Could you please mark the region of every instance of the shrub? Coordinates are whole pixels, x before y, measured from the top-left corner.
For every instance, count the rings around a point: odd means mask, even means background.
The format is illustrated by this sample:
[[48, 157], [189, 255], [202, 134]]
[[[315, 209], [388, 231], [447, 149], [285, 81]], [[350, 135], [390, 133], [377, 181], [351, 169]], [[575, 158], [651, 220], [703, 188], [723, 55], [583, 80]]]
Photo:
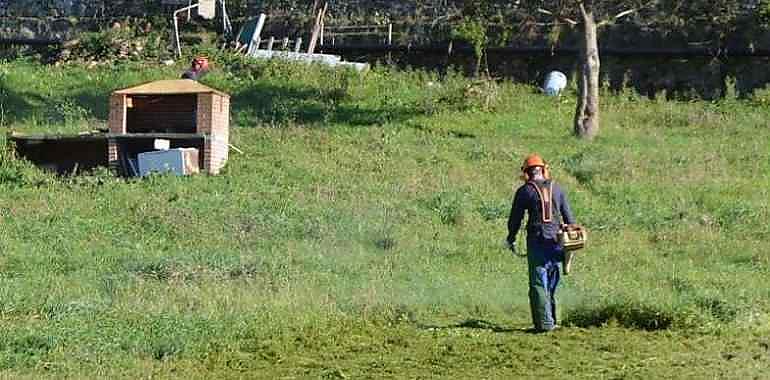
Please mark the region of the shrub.
[[40, 170], [27, 161], [16, 157], [13, 146], [0, 147], [0, 186], [22, 187], [29, 186], [39, 187], [44, 185], [53, 183], [53, 175]]
[[69, 43], [59, 52], [58, 61], [72, 61], [81, 62], [85, 61], [110, 62], [129, 59], [136, 60], [156, 59], [169, 56], [170, 50], [165, 27], [161, 28], [154, 27], [150, 21], [142, 25], [137, 25], [116, 23], [110, 28], [98, 31], [83, 33], [80, 38]]

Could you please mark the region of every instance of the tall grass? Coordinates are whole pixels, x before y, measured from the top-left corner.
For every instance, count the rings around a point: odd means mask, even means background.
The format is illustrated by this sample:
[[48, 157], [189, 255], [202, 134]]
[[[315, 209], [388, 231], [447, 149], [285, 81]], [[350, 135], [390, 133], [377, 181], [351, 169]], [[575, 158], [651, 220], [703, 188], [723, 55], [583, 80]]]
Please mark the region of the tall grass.
[[[250, 62], [236, 57], [216, 56], [216, 70], [203, 82], [233, 95], [231, 140], [244, 154], [233, 153], [223, 175], [122, 180], [103, 171], [74, 178], [55, 178], [3, 152], [0, 168], [0, 368], [12, 376], [49, 371], [62, 375], [142, 376], [153, 363], [176, 363], [183, 373], [211, 376], [274, 368], [274, 376], [293, 374], [287, 367], [330, 378], [365, 373], [329, 364], [350, 354], [364, 359], [373, 345], [441, 362], [452, 355], [434, 350], [419, 332], [425, 326], [447, 326], [467, 320], [487, 321], [505, 331], [529, 326], [525, 262], [508, 254], [501, 246], [520, 159], [528, 152], [541, 152], [551, 163], [556, 180], [565, 187], [579, 221], [592, 231], [589, 247], [578, 254], [573, 272], [560, 288], [562, 320], [573, 327], [618, 326], [647, 330], [670, 329], [674, 333], [741, 334], [743, 327], [769, 331], [770, 296], [767, 252], [770, 151], [767, 109], [750, 102], [659, 102], [628, 95], [604, 96], [602, 132], [593, 144], [582, 142], [569, 135], [574, 97], [544, 98], [525, 85], [473, 82], [457, 76], [377, 67], [365, 75], [310, 66]], [[176, 77], [181, 68], [131, 64], [89, 69], [73, 65], [51, 67], [20, 61], [0, 64], [0, 101], [4, 111], [3, 128], [26, 132], [76, 132], [106, 125], [108, 94], [113, 90], [151, 80]], [[538, 348], [520, 346], [517, 351], [535, 356]], [[473, 353], [468, 340], [453, 343]], [[622, 342], [624, 332], [605, 338]]]

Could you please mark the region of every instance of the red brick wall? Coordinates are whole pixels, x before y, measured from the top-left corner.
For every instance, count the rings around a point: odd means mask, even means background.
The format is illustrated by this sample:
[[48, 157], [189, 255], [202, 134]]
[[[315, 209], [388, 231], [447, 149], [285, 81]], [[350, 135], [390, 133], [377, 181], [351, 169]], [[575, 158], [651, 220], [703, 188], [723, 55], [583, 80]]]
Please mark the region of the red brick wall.
[[206, 146], [204, 149], [204, 170], [208, 171], [212, 174], [217, 174], [220, 170], [225, 165], [228, 158], [229, 146], [229, 97], [213, 93], [211, 94], [198, 94], [198, 100], [197, 119], [198, 133], [203, 133], [208, 135]]
[[[203, 170], [213, 174], [218, 174], [225, 165], [228, 159], [229, 149], [229, 96], [212, 93], [202, 93], [197, 95], [197, 108], [196, 115], [197, 133], [207, 135], [203, 153]], [[110, 98], [109, 132], [116, 134], [126, 134], [126, 109], [127, 99], [126, 95], [113, 94]], [[117, 147], [114, 142], [109, 142], [108, 149], [108, 160], [111, 167], [116, 168], [118, 164], [118, 156]]]
[[110, 98], [109, 128], [110, 133], [126, 133], [126, 95], [114, 94]]
[[197, 133], [207, 134], [211, 133], [212, 119], [213, 108], [212, 107], [213, 98], [213, 94], [198, 94], [197, 101], [197, 115], [196, 119], [197, 129]]
[[116, 143], [111, 139], [108, 139], [108, 163], [111, 169], [117, 169], [118, 163], [118, 151]]
[[[109, 120], [108, 124], [110, 133], [126, 133], [126, 96], [124, 95], [114, 94], [110, 96], [110, 107]], [[112, 169], [116, 169], [118, 165], [118, 157], [117, 146], [112, 140], [108, 140], [108, 161], [109, 165]]]

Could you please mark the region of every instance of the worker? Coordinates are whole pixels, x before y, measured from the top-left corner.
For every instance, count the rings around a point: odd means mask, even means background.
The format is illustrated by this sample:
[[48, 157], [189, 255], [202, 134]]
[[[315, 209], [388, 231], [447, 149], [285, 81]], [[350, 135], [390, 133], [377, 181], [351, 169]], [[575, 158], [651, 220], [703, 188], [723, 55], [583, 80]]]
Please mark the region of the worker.
[[519, 187], [515, 194], [508, 222], [508, 235], [506, 241], [510, 250], [516, 255], [516, 240], [525, 212], [528, 213], [527, 230], [527, 253], [529, 285], [529, 299], [534, 331], [539, 332], [547, 332], [557, 327], [556, 301], [555, 293], [559, 283], [561, 262], [565, 259], [563, 247], [558, 243], [557, 236], [562, 224], [574, 224], [575, 222], [566, 196], [562, 189], [550, 179], [549, 168], [539, 155], [533, 154], [526, 157], [521, 168], [524, 184]]
[[209, 68], [209, 63], [207, 58], [202, 56], [198, 56], [193, 59], [191, 63], [191, 67], [186, 71], [182, 75], [182, 79], [189, 79], [197, 81], [201, 78], [208, 72]]

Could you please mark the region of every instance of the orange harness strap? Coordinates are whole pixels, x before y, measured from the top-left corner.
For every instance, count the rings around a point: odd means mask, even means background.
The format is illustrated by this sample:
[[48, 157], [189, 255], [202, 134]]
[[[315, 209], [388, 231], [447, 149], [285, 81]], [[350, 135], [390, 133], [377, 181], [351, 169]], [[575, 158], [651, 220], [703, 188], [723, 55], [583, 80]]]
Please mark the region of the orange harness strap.
[[541, 218], [543, 223], [551, 223], [552, 219], [552, 194], [553, 182], [550, 182], [548, 186], [541, 189], [534, 181], [527, 182], [532, 185], [535, 189], [540, 199], [541, 205]]

